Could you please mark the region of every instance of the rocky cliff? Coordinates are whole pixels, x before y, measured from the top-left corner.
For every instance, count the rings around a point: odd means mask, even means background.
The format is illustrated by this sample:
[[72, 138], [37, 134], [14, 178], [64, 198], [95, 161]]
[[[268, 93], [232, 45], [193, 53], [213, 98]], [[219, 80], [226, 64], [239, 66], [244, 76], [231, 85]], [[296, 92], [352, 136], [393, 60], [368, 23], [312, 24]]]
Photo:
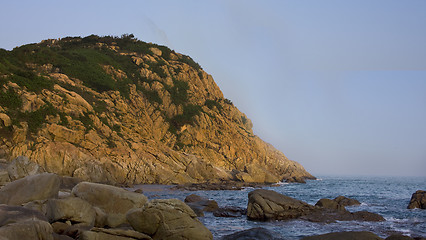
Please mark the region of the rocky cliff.
[[231, 180], [250, 182], [277, 182], [283, 180], [298, 180], [313, 177], [298, 163], [287, 159], [285, 155], [253, 134], [251, 121], [233, 105], [231, 101], [225, 98], [211, 76], [189, 57], [175, 52], [166, 47], [142, 42], [129, 35], [118, 37], [100, 37], [92, 35], [84, 38], [70, 37], [22, 46], [9, 51], [0, 48], [0, 158], [11, 159], [20, 155], [25, 155], [43, 167], [46, 171], [80, 178], [84, 180], [122, 184], [143, 183], [159, 183], [163, 184]]

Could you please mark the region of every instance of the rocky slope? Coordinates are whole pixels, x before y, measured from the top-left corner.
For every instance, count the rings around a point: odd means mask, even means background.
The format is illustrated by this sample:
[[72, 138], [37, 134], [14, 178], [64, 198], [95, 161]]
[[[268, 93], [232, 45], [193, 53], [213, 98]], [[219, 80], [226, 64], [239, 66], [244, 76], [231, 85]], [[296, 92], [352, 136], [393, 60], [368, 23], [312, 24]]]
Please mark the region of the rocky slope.
[[49, 40], [16, 48], [12, 51], [0, 50], [0, 158], [12, 159], [20, 155], [26, 156], [43, 167], [46, 171], [80, 178], [84, 180], [120, 184], [147, 183], [159, 183], [164, 184], [232, 180], [251, 182], [275, 182], [283, 180], [300, 180], [313, 177], [298, 163], [287, 159], [285, 155], [253, 134], [251, 121], [233, 105], [231, 101], [225, 98], [211, 76], [189, 57], [175, 52], [166, 47], [142, 42], [129, 35], [119, 37], [100, 37], [92, 35], [84, 38], [70, 37], [57, 40]]

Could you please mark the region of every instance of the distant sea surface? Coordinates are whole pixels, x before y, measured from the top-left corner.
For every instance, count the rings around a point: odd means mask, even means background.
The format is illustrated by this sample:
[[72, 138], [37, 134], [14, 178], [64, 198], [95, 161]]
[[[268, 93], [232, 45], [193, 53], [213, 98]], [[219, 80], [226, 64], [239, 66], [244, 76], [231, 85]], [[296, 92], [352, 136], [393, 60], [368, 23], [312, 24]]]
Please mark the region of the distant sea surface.
[[[371, 222], [343, 221], [329, 224], [308, 222], [299, 220], [262, 222], [248, 221], [245, 216], [238, 218], [225, 218], [215, 217], [210, 213], [206, 213], [200, 220], [213, 234], [215, 239], [219, 239], [225, 235], [255, 227], [262, 227], [274, 231], [285, 239], [299, 239], [306, 236], [343, 231], [371, 231], [384, 238], [395, 233], [401, 233], [412, 237], [421, 236], [426, 237], [426, 210], [416, 209], [411, 210], [407, 207], [413, 193], [418, 190], [426, 190], [426, 177], [339, 177], [323, 176], [316, 180], [311, 180], [305, 184], [293, 183], [289, 184], [283, 183], [276, 187], [263, 187], [306, 202], [313, 205], [321, 198], [334, 198], [340, 195], [356, 199], [361, 202], [361, 206], [346, 207], [350, 212], [365, 210], [382, 215], [387, 220], [383, 222]], [[254, 188], [248, 188], [238, 191], [192, 191], [170, 190], [171, 186], [143, 185], [144, 194], [150, 199], [163, 198], [176, 198], [183, 201], [187, 195], [196, 194], [217, 201], [220, 206], [230, 206], [247, 207], [248, 194]]]

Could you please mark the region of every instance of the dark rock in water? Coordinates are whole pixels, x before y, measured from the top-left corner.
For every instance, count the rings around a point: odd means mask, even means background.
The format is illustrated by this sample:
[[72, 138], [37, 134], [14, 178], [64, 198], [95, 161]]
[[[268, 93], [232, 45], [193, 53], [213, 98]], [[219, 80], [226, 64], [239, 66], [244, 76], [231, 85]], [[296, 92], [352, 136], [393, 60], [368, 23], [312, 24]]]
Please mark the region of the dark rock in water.
[[206, 216], [204, 214], [204, 206], [199, 205], [195, 203], [186, 203], [194, 212], [197, 216], [198, 217], [202, 217]]
[[220, 208], [214, 211], [213, 214], [214, 216], [219, 217], [240, 217], [247, 214], [247, 209], [242, 208], [238, 207], [230, 206], [225, 206], [227, 207]]
[[413, 238], [411, 238], [411, 237], [398, 234], [399, 235], [392, 235], [386, 238], [385, 240], [413, 240]]
[[264, 228], [259, 227], [257, 228], [253, 228], [246, 230], [240, 231], [223, 237], [222, 240], [278, 240], [282, 238], [277, 238], [277, 233], [268, 230]]
[[302, 240], [384, 240], [375, 234], [370, 232], [364, 231], [357, 232], [353, 231], [349, 232], [341, 232], [331, 233], [306, 237], [302, 238]]
[[203, 207], [203, 211], [212, 212], [218, 209], [218, 205], [216, 201], [212, 200], [193, 194], [192, 194], [188, 196], [187, 196], [184, 201], [186, 203], [191, 203], [191, 205], [198, 205]]
[[20, 205], [35, 200], [40, 200], [57, 197], [58, 195], [60, 183], [60, 178], [56, 174], [48, 173], [43, 173], [36, 175], [31, 175], [21, 179], [8, 183], [7, 185], [0, 189], [0, 204], [16, 205]]
[[259, 220], [263, 221], [268, 220], [284, 220], [297, 218], [313, 211], [314, 207], [302, 201], [298, 200], [292, 198], [278, 193], [271, 190], [258, 189], [253, 191], [248, 194], [249, 199], [248, 202], [247, 213], [247, 217], [251, 220]]
[[337, 201], [329, 199], [321, 199], [314, 205], [316, 206], [324, 208], [339, 210], [345, 210], [345, 208], [344, 206], [339, 204]]
[[139, 193], [142, 194], [143, 193], [143, 189], [139, 188], [140, 189], [135, 189], [134, 191], [135, 193]]
[[373, 222], [384, 221], [386, 220], [380, 215], [375, 213], [373, 213], [366, 211], [359, 211], [352, 213], [352, 214], [354, 218], [353, 220], [358, 221], [369, 221]]
[[40, 212], [35, 210], [25, 208], [20, 206], [16, 206], [0, 205], [0, 227], [1, 227], [8, 224], [13, 223], [29, 220], [33, 220], [48, 221], [46, 217]]
[[294, 177], [286, 179], [286, 182], [291, 183], [306, 183], [305, 178], [303, 177]]
[[197, 216], [202, 217], [204, 216], [204, 211], [211, 212], [216, 211], [214, 210], [218, 209], [218, 205], [216, 201], [212, 200], [193, 194], [187, 196], [184, 201], [197, 215]]
[[16, 158], [8, 165], [7, 169], [11, 181], [14, 181], [27, 176], [32, 175], [43, 173], [44, 171], [37, 163], [30, 161], [27, 157], [23, 156], [20, 156]]
[[421, 190], [417, 190], [412, 196], [409, 204], [407, 208], [410, 209], [418, 208], [422, 209], [426, 209], [426, 191]]
[[325, 208], [323, 209], [317, 209], [306, 215], [300, 217], [300, 219], [313, 222], [317, 222], [332, 223], [338, 221], [383, 221], [385, 220], [382, 216], [378, 214], [365, 211], [356, 212], [352, 213], [348, 211], [344, 210], [340, 210], [330, 209]]
[[247, 217], [251, 220], [258, 220], [262, 221], [269, 220], [285, 220], [298, 218], [309, 221], [331, 223], [337, 221], [384, 221], [384, 218], [378, 214], [363, 211], [352, 213], [346, 210], [336, 202], [334, 200], [326, 199], [321, 199], [315, 207], [306, 203], [275, 192], [271, 190], [258, 189], [249, 193], [248, 198]]
[[346, 206], [360, 205], [361, 204], [358, 200], [349, 198], [343, 196], [339, 196], [335, 198], [334, 201], [336, 201], [339, 205]]

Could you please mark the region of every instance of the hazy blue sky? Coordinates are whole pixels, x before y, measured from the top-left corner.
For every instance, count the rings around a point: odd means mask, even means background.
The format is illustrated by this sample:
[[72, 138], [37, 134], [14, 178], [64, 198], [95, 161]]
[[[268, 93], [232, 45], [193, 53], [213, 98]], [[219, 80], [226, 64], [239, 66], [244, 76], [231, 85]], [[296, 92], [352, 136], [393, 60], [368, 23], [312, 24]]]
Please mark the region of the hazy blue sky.
[[255, 133], [293, 159], [304, 165], [307, 170], [314, 174], [391, 175], [426, 176], [426, 0], [396, 1], [388, 0], [320, 1], [250, 0], [202, 1], [198, 0], [166, 1], [159, 0], [145, 1], [25, 1], [15, 0], [0, 2], [0, 48], [11, 49], [16, 46], [40, 41], [44, 39], [69, 36], [106, 35], [120, 35], [124, 33], [133, 33], [141, 40], [167, 45], [177, 51], [192, 56], [212, 76], [228, 98], [252, 119]]

